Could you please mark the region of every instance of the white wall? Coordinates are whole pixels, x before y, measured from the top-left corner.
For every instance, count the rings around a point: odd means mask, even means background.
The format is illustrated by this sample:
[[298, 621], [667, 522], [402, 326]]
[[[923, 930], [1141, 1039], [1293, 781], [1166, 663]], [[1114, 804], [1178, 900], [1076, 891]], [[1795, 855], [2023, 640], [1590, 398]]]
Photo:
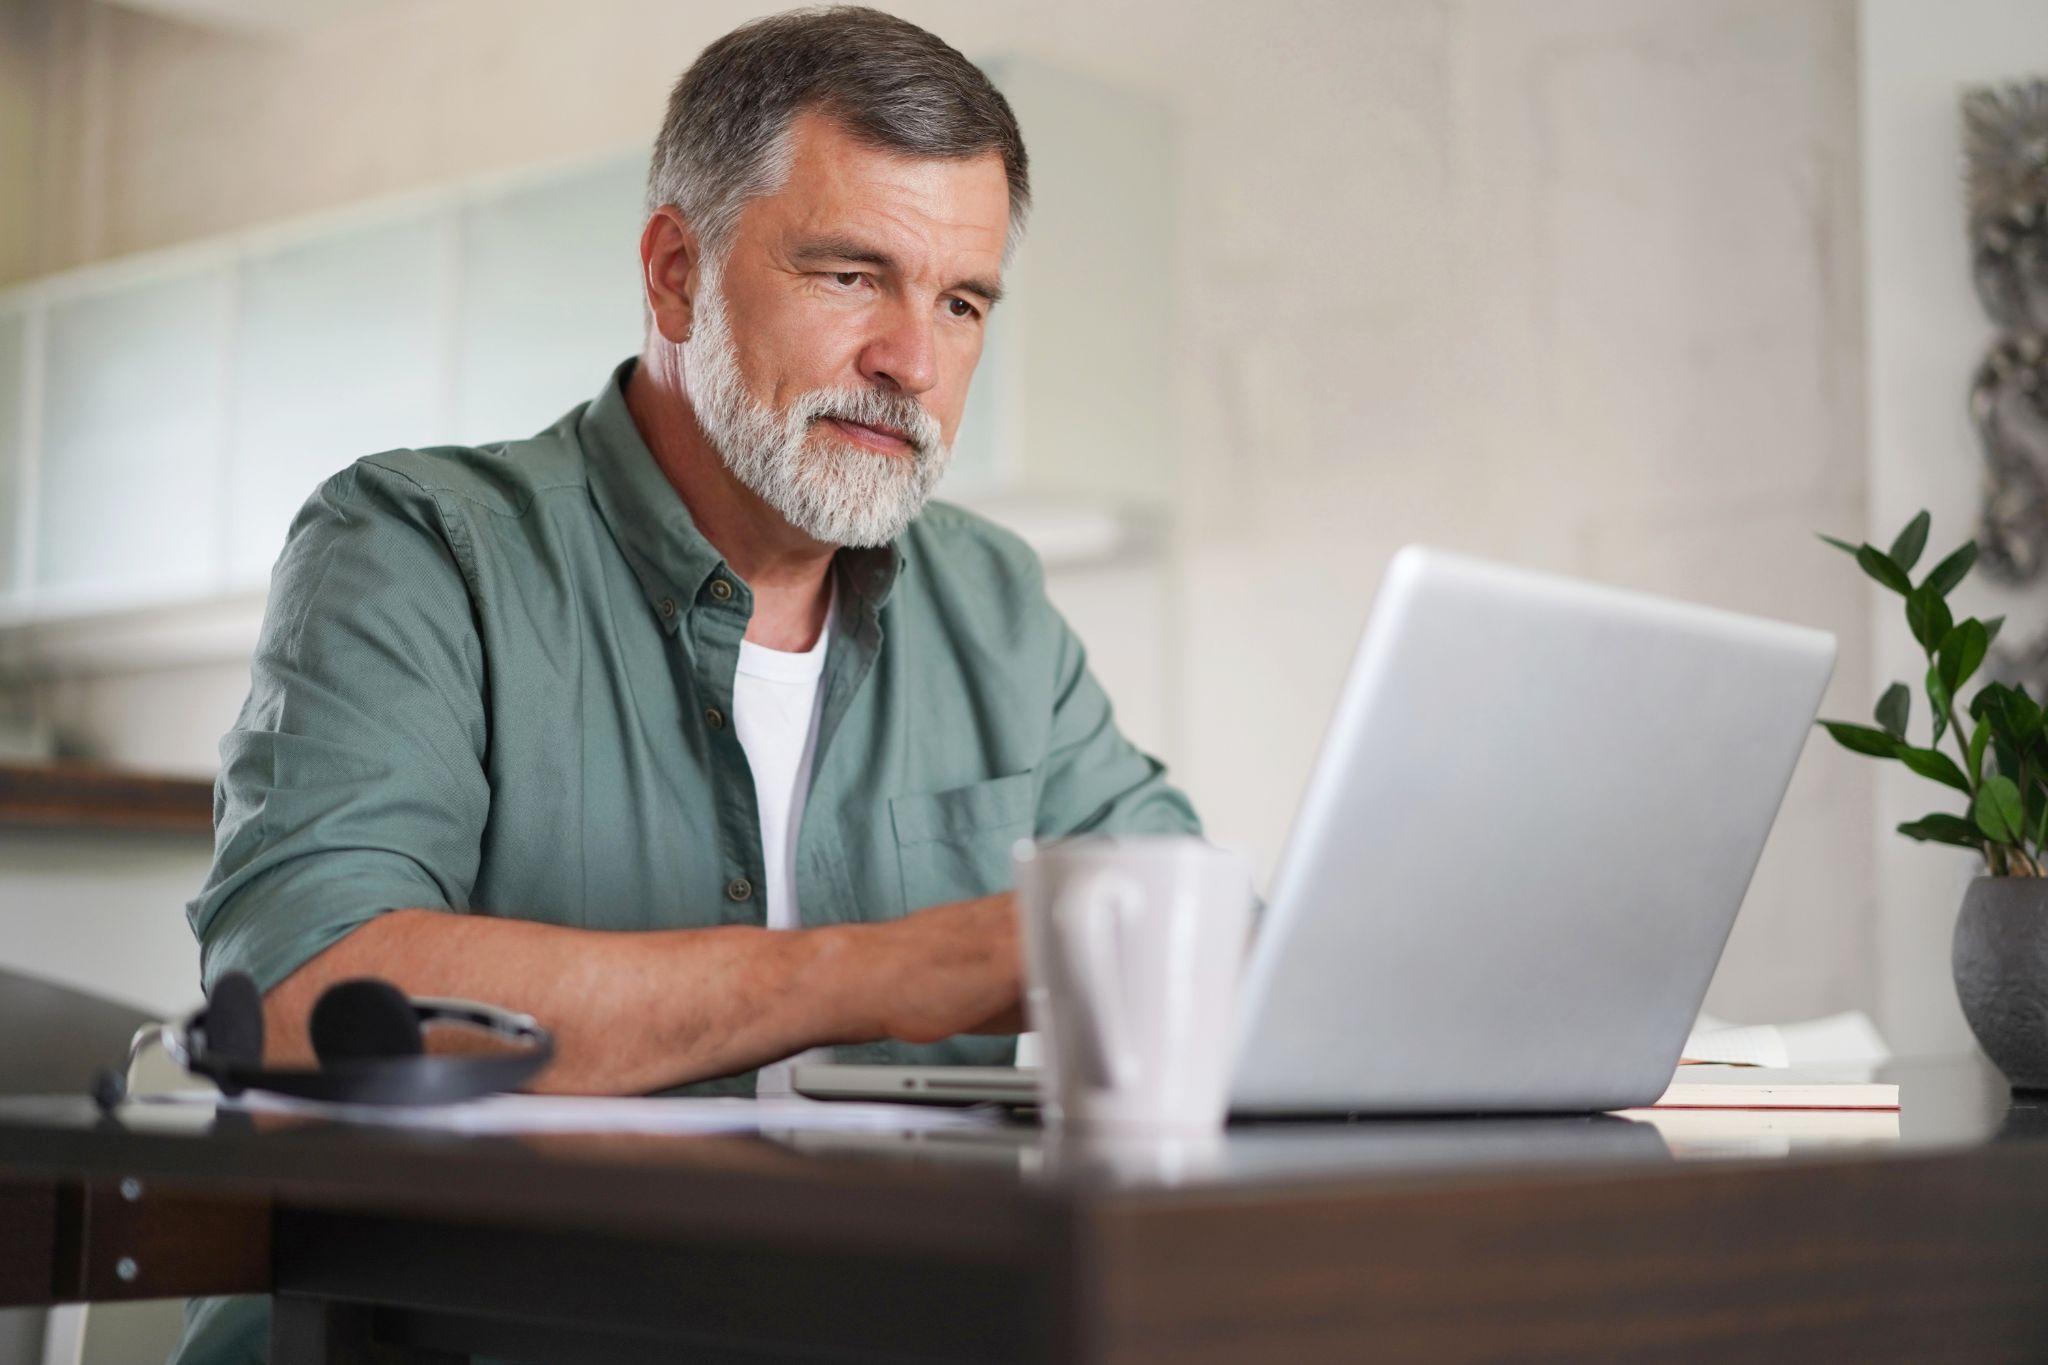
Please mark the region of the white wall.
[[[1810, 528], [1855, 523], [1862, 513], [1852, 17], [1843, 5], [1762, 3], [1545, 3], [1361, 7], [1342, 33], [1266, 28], [1269, 10], [1244, 8], [1206, 39], [1252, 54], [1243, 97], [1187, 101], [1183, 141], [1202, 157], [1187, 182], [1183, 393], [1186, 404], [1185, 770], [1217, 826], [1276, 847], [1382, 563], [1398, 543], [1416, 539], [1836, 629], [1843, 638], [1834, 699], [1859, 695], [1866, 666], [1863, 589], [1811, 554]], [[1869, 1002], [1867, 774], [1821, 743], [1809, 746], [1708, 1002], [1734, 1018], [1774, 1018]], [[1655, 768], [1657, 736], [1622, 736]]]
[[[1854, 13], [1849, 0], [1395, 0], [1372, 4], [933, 0], [896, 6], [973, 55], [1027, 54], [1155, 98], [1174, 125], [1171, 373], [1173, 568], [1166, 582], [1058, 585], [1114, 690], [1166, 689], [1155, 734], [1219, 837], [1273, 859], [1386, 554], [1413, 538], [1833, 628], [1844, 642], [1833, 707], [1861, 710], [1870, 669], [1864, 589], [1814, 550], [1808, 531], [1864, 522]], [[91, 107], [53, 110], [45, 155], [75, 173], [51, 193], [40, 270], [169, 243], [362, 198], [651, 137], [667, 85], [703, 44], [761, 6], [630, 0], [598, 7], [519, 0], [436, 0], [274, 39], [213, 33], [70, 0], [56, 25], [52, 89], [101, 92]], [[1814, 745], [1802, 766], [1709, 1003], [1735, 1017], [1784, 1016], [1873, 1002], [1870, 774], [1847, 756]], [[156, 680], [130, 677], [68, 706], [79, 731], [205, 755], [237, 698], [233, 683], [150, 714]], [[1131, 642], [1132, 604], [1167, 602], [1158, 638]]]
[[[1965, 408], [1970, 379], [1995, 331], [1978, 306], [1969, 281], [1958, 96], [1967, 85], [2048, 75], [2048, 7], [2039, 0], [1862, 0], [1861, 13], [1865, 253], [1863, 280], [1867, 314], [1871, 537], [1888, 536], [1923, 506], [1934, 514], [1930, 554], [1974, 534], [1982, 466]], [[1881, 1003], [1901, 1043], [1928, 1051], [1968, 1044], [1950, 976], [1949, 943], [1961, 894], [1978, 861], [1969, 853], [1913, 844], [1891, 832], [1897, 823], [1949, 805], [1943, 791], [1898, 770], [1880, 777], [1875, 811]], [[1890, 680], [1917, 682], [1924, 670], [1894, 597], [1873, 594], [1874, 662], [1854, 709], [1861, 715]], [[2031, 641], [2048, 622], [2048, 584], [2012, 592], [1974, 580], [1955, 594], [1959, 614], [2010, 615], [2004, 639]]]

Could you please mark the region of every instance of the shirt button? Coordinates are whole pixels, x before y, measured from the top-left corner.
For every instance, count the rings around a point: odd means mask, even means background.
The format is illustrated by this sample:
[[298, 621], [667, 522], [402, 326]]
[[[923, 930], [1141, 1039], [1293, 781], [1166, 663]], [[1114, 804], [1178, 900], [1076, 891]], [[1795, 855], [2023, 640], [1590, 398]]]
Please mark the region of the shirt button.
[[665, 619], [672, 619], [676, 614], [676, 604], [672, 598], [664, 597], [659, 602], [658, 609], [661, 616]]
[[709, 591], [712, 597], [721, 602], [729, 601], [735, 592], [729, 580], [722, 577], [717, 577], [712, 579], [709, 585]]
[[753, 890], [752, 882], [743, 877], [739, 877], [731, 880], [725, 888], [726, 895], [731, 901], [740, 902], [749, 899]]
[[723, 730], [725, 723], [725, 718], [722, 712], [713, 706], [705, 709], [704, 716], [707, 723], [713, 730]]

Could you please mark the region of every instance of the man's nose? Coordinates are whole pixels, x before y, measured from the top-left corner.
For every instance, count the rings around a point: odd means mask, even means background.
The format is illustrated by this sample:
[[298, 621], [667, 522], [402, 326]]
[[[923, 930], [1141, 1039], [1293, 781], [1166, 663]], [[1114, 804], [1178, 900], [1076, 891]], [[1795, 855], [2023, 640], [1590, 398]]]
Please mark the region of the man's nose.
[[905, 300], [891, 304], [878, 319], [878, 328], [859, 357], [860, 372], [869, 381], [914, 397], [934, 388], [938, 378], [934, 326], [928, 311], [917, 301]]

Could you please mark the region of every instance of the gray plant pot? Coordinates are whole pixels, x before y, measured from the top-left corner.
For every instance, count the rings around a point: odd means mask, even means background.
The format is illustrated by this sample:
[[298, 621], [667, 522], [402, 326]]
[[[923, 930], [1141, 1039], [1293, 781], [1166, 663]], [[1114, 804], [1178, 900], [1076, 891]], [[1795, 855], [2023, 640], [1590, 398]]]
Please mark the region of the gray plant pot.
[[1983, 1051], [2017, 1090], [2048, 1090], [2048, 878], [1981, 876], [1968, 887], [1957, 921], [1952, 946], [1952, 968], [1961, 1008]]

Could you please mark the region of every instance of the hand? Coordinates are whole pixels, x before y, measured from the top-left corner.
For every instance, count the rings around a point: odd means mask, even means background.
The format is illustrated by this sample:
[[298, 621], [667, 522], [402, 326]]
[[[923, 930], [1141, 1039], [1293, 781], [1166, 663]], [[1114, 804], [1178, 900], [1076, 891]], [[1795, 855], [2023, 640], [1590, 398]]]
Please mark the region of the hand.
[[1018, 1003], [985, 1020], [962, 1031], [971, 1034], [1005, 1035], [1022, 1033], [1027, 1030], [1021, 999]]
[[887, 924], [871, 926], [867, 947], [872, 955], [868, 978], [874, 985], [882, 1036], [910, 1043], [931, 1043], [964, 1032], [1016, 1032], [1021, 1025], [1021, 960], [1016, 907], [1011, 893], [1001, 894], [924, 909]]

